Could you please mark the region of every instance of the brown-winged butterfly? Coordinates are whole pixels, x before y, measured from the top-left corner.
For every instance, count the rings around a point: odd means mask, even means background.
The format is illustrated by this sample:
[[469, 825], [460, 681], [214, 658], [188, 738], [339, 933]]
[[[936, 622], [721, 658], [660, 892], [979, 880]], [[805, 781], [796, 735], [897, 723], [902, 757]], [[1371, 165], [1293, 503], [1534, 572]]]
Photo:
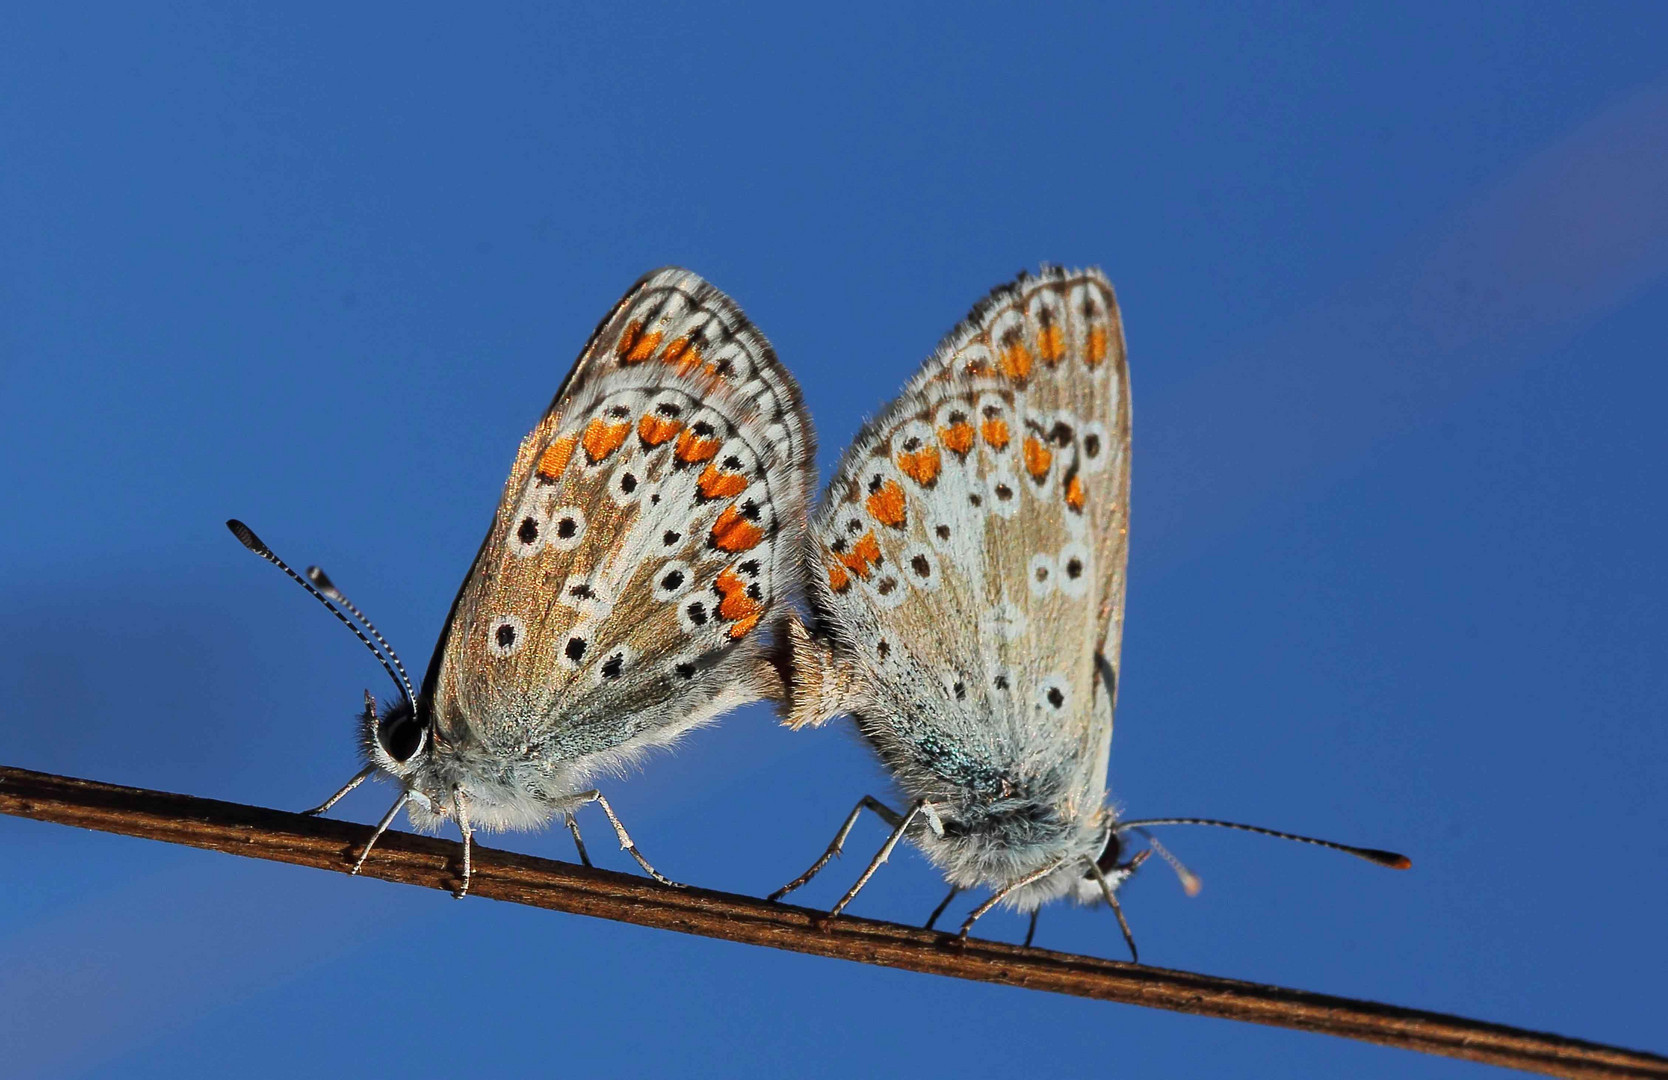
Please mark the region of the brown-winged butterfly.
[[238, 521], [227, 523], [239, 540], [304, 585], [376, 653], [398, 688], [398, 699], [379, 707], [367, 690], [362, 722], [363, 770], [314, 812], [321, 814], [370, 775], [389, 776], [401, 792], [358, 858], [355, 872], [402, 807], [419, 829], [455, 819], [464, 837], [461, 895], [468, 890], [472, 831], [537, 827], [562, 814], [588, 864], [572, 812], [589, 801], [601, 805], [623, 846], [650, 875], [665, 881], [639, 853], [594, 782], [742, 703], [783, 693], [762, 641], [781, 601], [798, 587], [815, 443], [798, 387], [762, 336], [728, 297], [689, 271], [663, 268], [636, 283], [596, 329], [538, 425], [522, 442], [490, 528], [452, 606], [420, 690], [379, 633], [316, 567], [303, 580]]

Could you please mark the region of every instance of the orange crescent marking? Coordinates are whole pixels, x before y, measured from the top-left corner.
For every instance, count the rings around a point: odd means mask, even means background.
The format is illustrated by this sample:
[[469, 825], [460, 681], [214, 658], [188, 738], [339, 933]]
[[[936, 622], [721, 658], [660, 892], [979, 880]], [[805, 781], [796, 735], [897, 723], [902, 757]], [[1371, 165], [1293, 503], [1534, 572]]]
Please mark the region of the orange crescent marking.
[[698, 488], [702, 496], [708, 500], [724, 497], [731, 497], [741, 494], [748, 486], [747, 478], [743, 474], [720, 471], [715, 465], [708, 463], [698, 480]]
[[733, 567], [726, 567], [716, 578], [714, 586], [722, 598], [717, 610], [720, 617], [728, 621], [752, 619], [756, 621], [763, 611], [763, 604], [747, 594], [748, 582], [737, 575]]
[[624, 363], [640, 363], [651, 358], [659, 345], [663, 335], [658, 331], [641, 335], [633, 344], [629, 352], [623, 358]]
[[729, 636], [732, 640], [739, 639], [756, 627], [762, 616], [756, 614], [737, 621], [729, 630]]
[[873, 531], [867, 533], [846, 553], [837, 555], [838, 559], [850, 570], [862, 578], [867, 579], [871, 572], [871, 567], [880, 563], [882, 555]]
[[680, 435], [675, 451], [677, 458], [686, 463], [706, 462], [716, 455], [721, 446], [721, 440], [714, 438], [704, 438], [695, 434], [690, 430], [686, 430]]
[[913, 453], [899, 452], [897, 459], [900, 469], [913, 480], [923, 486], [931, 485], [936, 479], [941, 469], [941, 460], [938, 448], [931, 446], [927, 446]]
[[662, 355], [662, 362], [675, 368], [678, 375], [687, 375], [702, 364], [702, 357], [698, 349], [693, 346], [688, 337], [678, 337], [668, 344]]
[[1051, 324], [1040, 327], [1037, 340], [1037, 347], [1040, 358], [1050, 366], [1057, 364], [1064, 354], [1062, 329], [1056, 324]]
[[1028, 436], [1025, 440], [1023, 450], [1025, 467], [1035, 481], [1041, 482], [1047, 474], [1052, 461], [1053, 453], [1034, 437]]
[[971, 424], [960, 422], [938, 430], [939, 437], [944, 446], [959, 456], [965, 456], [973, 446], [975, 433]]
[[555, 440], [546, 450], [541, 457], [537, 469], [539, 476], [549, 479], [557, 479], [566, 468], [579, 437], [571, 433]]
[[731, 553], [737, 553], [752, 549], [763, 539], [763, 529], [747, 520], [735, 506], [731, 505], [722, 512], [714, 523], [710, 531], [711, 544], [719, 550]]
[[1002, 350], [1000, 361], [1003, 373], [1012, 380], [1023, 381], [1028, 377], [1032, 364], [1032, 359], [1022, 340], [1016, 340]]
[[642, 322], [633, 320], [624, 330], [616, 347], [616, 353], [624, 361], [633, 350], [642, 334], [643, 328]]
[[642, 416], [638, 425], [639, 437], [644, 444], [651, 447], [660, 446], [678, 434], [684, 428], [681, 421], [658, 416], [651, 412]]
[[1065, 500], [1069, 508], [1076, 512], [1081, 513], [1087, 500], [1083, 484], [1080, 476], [1075, 474], [1068, 480], [1065, 496]]
[[981, 431], [987, 443], [999, 451], [1006, 448], [1010, 439], [1009, 429], [1006, 421], [998, 417], [993, 417], [985, 420], [981, 426]]
[[628, 420], [612, 424], [600, 418], [595, 418], [590, 421], [585, 430], [581, 443], [592, 463], [596, 463], [605, 459], [622, 446], [631, 430], [632, 426]]
[[866, 502], [867, 507], [872, 516], [883, 524], [895, 528], [901, 528], [906, 522], [906, 500], [902, 487], [895, 481], [886, 479], [880, 490], [869, 496]]
[[839, 561], [827, 563], [827, 574], [830, 587], [835, 593], [843, 593], [849, 589], [851, 581], [850, 576], [845, 567]]
[[1085, 360], [1090, 369], [1099, 366], [1105, 359], [1107, 354], [1108, 338], [1107, 330], [1103, 327], [1097, 326], [1090, 329]]

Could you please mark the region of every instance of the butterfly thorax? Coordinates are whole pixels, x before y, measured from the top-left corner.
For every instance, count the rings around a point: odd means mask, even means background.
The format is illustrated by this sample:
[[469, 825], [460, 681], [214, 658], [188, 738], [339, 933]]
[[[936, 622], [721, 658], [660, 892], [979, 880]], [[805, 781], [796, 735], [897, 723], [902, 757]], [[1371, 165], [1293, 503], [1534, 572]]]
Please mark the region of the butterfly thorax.
[[1011, 904], [1023, 912], [1066, 894], [1085, 902], [1097, 899], [1094, 892], [1083, 888], [1087, 863], [1105, 848], [1111, 815], [1100, 805], [1075, 813], [1057, 803], [1011, 797], [993, 802], [960, 800], [935, 805], [944, 829], [942, 837], [926, 826], [911, 837], [924, 854], [943, 871], [949, 882], [963, 888], [996, 888], [1058, 862], [1058, 871], [1011, 895]]

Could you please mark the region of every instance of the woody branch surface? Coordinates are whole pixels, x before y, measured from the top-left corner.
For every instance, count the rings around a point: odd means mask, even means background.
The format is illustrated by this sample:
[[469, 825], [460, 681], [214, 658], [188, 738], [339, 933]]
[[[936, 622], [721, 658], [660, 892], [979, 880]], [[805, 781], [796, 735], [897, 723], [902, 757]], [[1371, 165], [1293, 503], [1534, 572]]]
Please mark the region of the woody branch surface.
[[[821, 912], [697, 888], [671, 889], [644, 878], [477, 847], [471, 889], [475, 896], [761, 946], [960, 978], [1348, 1037], [1362, 1041], [1559, 1076], [1668, 1078], [1668, 1057], [1440, 1014], [1210, 976], [978, 940], [958, 944], [953, 935], [847, 916], [827, 921]], [[257, 807], [0, 767], [0, 813], [344, 873], [369, 835], [368, 826]], [[422, 887], [451, 890], [458, 882], [457, 843], [391, 831], [380, 842], [362, 871], [365, 876]]]

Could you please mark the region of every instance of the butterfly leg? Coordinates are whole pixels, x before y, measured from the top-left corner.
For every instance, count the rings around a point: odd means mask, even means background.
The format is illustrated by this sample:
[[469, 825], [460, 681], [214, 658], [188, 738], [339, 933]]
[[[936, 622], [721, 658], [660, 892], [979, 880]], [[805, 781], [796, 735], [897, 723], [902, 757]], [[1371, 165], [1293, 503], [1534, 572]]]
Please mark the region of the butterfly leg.
[[665, 885], [676, 888], [684, 888], [681, 884], [673, 881], [660, 874], [644, 857], [637, 848], [605, 797], [597, 789], [574, 796], [580, 806], [590, 802], [596, 802], [602, 809], [612, 825], [622, 848], [630, 854], [648, 876]]
[[834, 858], [840, 855], [844, 844], [864, 808], [870, 809], [894, 828], [898, 828], [903, 819], [894, 811], [871, 796], [865, 795], [851, 812], [823, 855], [806, 871], [791, 882], [767, 896], [766, 900], [774, 902], [807, 883]]
[[462, 880], [461, 885], [453, 893], [454, 898], [461, 899], [468, 893], [472, 876], [472, 832], [462, 791], [460, 788], [454, 788], [454, 801], [455, 813], [462, 836], [463, 851]]
[[[1131, 930], [1116, 898], [1114, 890], [1114, 883], [1109, 881], [1094, 859], [1085, 860], [1092, 875], [1096, 880], [1105, 898], [1114, 912], [1132, 956], [1132, 962], [1139, 963], [1138, 954]], [[1132, 874], [1150, 854], [1150, 849], [1141, 852], [1128, 863], [1113, 868], [1118, 884]]]
[[1014, 891], [1044, 878], [1055, 872], [1068, 861], [1068, 857], [1062, 857], [1039, 869], [1005, 884], [971, 912], [960, 928], [959, 936], [962, 941], [966, 940], [974, 923]]
[[403, 791], [399, 797], [379, 822], [372, 835], [363, 848], [351, 871], [354, 876], [359, 874], [371, 851], [382, 835], [387, 831], [396, 815], [412, 797], [411, 791]]
[[345, 796], [356, 788], [376, 770], [376, 765], [367, 765], [346, 784], [321, 804], [302, 813], [306, 816], [316, 816], [324, 814]]
[[1041, 909], [1040, 906], [1032, 911], [1026, 936], [1021, 947], [1029, 948], [1032, 944], [1037, 926], [1038, 918]]
[[924, 929], [932, 929], [938, 919], [962, 889], [958, 886], [952, 886], [948, 894], [933, 911], [924, 925]]
[[566, 825], [574, 840], [579, 858], [582, 864], [588, 868], [594, 866], [588, 856], [587, 850], [582, 839], [576, 819], [572, 813], [568, 812], [564, 816]]
[[894, 849], [916, 817], [922, 814], [927, 804], [922, 801], [914, 804], [903, 818], [899, 820], [892, 833], [857, 881], [829, 912], [829, 918], [837, 916], [856, 896], [882, 864], [886, 862]]

